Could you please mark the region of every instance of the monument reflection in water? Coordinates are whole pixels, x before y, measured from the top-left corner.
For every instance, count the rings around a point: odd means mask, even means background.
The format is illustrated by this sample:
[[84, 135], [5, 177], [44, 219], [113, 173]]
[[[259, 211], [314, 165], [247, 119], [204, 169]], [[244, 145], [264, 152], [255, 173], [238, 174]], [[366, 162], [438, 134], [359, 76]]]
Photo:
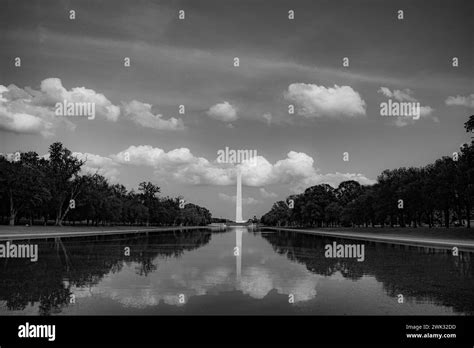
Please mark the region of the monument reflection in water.
[[[324, 257], [324, 246], [335, 241], [342, 244], [349, 241], [282, 231], [253, 230], [240, 226], [221, 231], [205, 229], [128, 235], [38, 240], [39, 254], [37, 263], [19, 259], [2, 260], [0, 266], [0, 315], [49, 315], [53, 314], [82, 315], [241, 314], [386, 315], [462, 315], [474, 313], [474, 272], [472, 266], [472, 253], [462, 252], [454, 259], [449, 251], [366, 242], [364, 263], [353, 259], [333, 259]], [[398, 294], [403, 294], [405, 300], [403, 304], [398, 303]], [[130, 247], [130, 256], [124, 255], [124, 247]]]

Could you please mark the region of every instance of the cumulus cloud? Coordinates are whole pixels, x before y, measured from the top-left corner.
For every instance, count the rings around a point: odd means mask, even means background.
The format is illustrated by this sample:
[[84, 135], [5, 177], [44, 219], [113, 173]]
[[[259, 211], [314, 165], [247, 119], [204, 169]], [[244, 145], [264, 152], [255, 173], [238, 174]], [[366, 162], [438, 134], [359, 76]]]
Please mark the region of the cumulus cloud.
[[[388, 98], [392, 98], [399, 102], [406, 102], [419, 103], [419, 100], [413, 96], [413, 92], [411, 89], [395, 90], [391, 91], [388, 87], [381, 87], [377, 92], [382, 94]], [[399, 127], [403, 127], [415, 123], [417, 120], [411, 117], [401, 116], [391, 118], [392, 123]], [[420, 117], [425, 118], [431, 118], [434, 122], [439, 122], [439, 118], [431, 116], [434, 110], [431, 106], [424, 106], [420, 105]]]
[[81, 169], [83, 174], [93, 174], [97, 173], [105, 177], [111, 182], [118, 182], [119, 169], [117, 169], [118, 164], [111, 158], [89, 153], [73, 152], [72, 155], [81, 160], [84, 160], [85, 162]]
[[111, 121], [116, 121], [120, 114], [120, 108], [112, 104], [103, 94], [97, 93], [94, 90], [83, 87], [75, 87], [68, 91], [62, 84], [61, 80], [57, 78], [47, 78], [41, 82], [39, 91], [28, 87], [20, 88], [13, 84], [6, 87], [0, 84], [0, 129], [20, 133], [40, 134], [44, 136], [51, 136], [60, 125], [64, 125], [68, 130], [75, 130], [75, 125], [66, 117], [59, 117], [55, 115], [55, 107], [56, 103], [82, 103], [86, 102], [95, 104], [95, 111], [97, 115]]
[[53, 127], [52, 123], [41, 118], [27, 113], [21, 112], [16, 112], [0, 104], [0, 129], [2, 129], [18, 133], [39, 133], [45, 136], [48, 136], [52, 134], [51, 130]]
[[50, 136], [54, 134], [54, 130], [60, 122], [68, 123], [71, 130], [75, 127], [69, 122], [65, 120], [59, 120], [55, 117], [54, 112], [51, 108], [33, 103], [33, 95], [15, 85], [11, 85], [7, 87], [0, 85], [0, 129], [17, 133], [38, 134], [45, 136]]
[[[242, 203], [246, 205], [252, 205], [261, 203], [260, 201], [252, 197], [242, 197]], [[223, 193], [219, 193], [218, 195], [220, 199], [228, 202], [232, 202], [235, 203], [236, 201], [236, 197], [235, 195], [231, 196]]]
[[452, 96], [450, 96], [445, 100], [445, 104], [449, 106], [463, 106], [471, 108], [474, 108], [474, 94], [471, 94], [467, 96], [463, 96], [457, 95], [456, 97]]
[[277, 196], [277, 194], [272, 192], [266, 191], [265, 188], [260, 188], [259, 190], [261, 195], [263, 196], [261, 197], [268, 198], [276, 198]]
[[285, 98], [295, 104], [296, 110], [299, 115], [309, 118], [329, 117], [332, 118], [347, 117], [354, 118], [366, 115], [366, 103], [361, 97], [358, 92], [354, 91], [350, 86], [340, 86], [336, 85], [328, 88], [314, 84], [294, 83], [289, 85], [288, 90], [285, 94]]
[[162, 149], [153, 147], [149, 145], [142, 145], [138, 146], [131, 146], [125, 150], [111, 157], [120, 163], [128, 163], [138, 165], [146, 165], [155, 168], [155, 173], [164, 177], [170, 177], [182, 183], [192, 184], [196, 185], [203, 184], [230, 185], [233, 181], [233, 171], [227, 166], [219, 166], [215, 163], [213, 163], [202, 157], [195, 157], [188, 148], [182, 148], [176, 149], [166, 152]]
[[284, 159], [279, 160], [272, 164], [262, 156], [257, 156], [257, 164], [245, 163], [241, 164], [242, 178], [243, 182], [249, 186], [264, 186], [272, 184], [281, 184], [288, 185], [293, 192], [299, 192], [310, 186], [325, 183], [335, 187], [341, 182], [347, 180], [355, 180], [365, 185], [374, 183], [375, 181], [368, 178], [361, 174], [351, 173], [335, 173], [321, 174], [314, 164], [314, 159], [305, 153], [301, 152], [290, 151]]
[[237, 110], [237, 109], [228, 102], [224, 101], [223, 103], [219, 103], [210, 107], [210, 108], [207, 112], [208, 115], [213, 118], [224, 122], [232, 122], [238, 119]]
[[83, 87], [74, 87], [69, 91], [64, 88], [60, 79], [58, 78], [47, 78], [41, 82], [40, 91], [33, 91], [34, 98], [33, 102], [40, 105], [53, 107], [58, 102], [62, 102], [65, 100], [72, 103], [81, 103], [86, 102], [95, 104], [96, 114], [110, 121], [117, 121], [120, 114], [120, 110], [119, 106], [114, 105], [102, 94], [95, 92], [94, 90]]
[[156, 129], [161, 130], [180, 130], [184, 129], [183, 120], [172, 117], [169, 119], [163, 119], [161, 114], [153, 114], [151, 110], [152, 106], [151, 104], [144, 103], [134, 100], [128, 103], [123, 103], [124, 114], [134, 122], [139, 125], [144, 127]]
[[133, 100], [127, 103], [123, 102], [121, 107], [115, 105], [102, 94], [85, 87], [75, 87], [69, 90], [65, 88], [59, 78], [47, 78], [42, 81], [38, 91], [29, 87], [21, 88], [14, 85], [4, 86], [0, 84], [0, 129], [20, 133], [42, 134], [44, 136], [51, 136], [61, 124], [70, 130], [74, 130], [76, 126], [70, 117], [62, 117], [55, 114], [57, 103], [89, 103], [94, 105], [95, 115], [109, 121], [117, 122], [122, 112], [131, 120], [140, 126], [162, 130], [179, 130], [184, 129], [183, 121], [177, 118], [163, 119], [161, 114], [155, 114], [151, 111], [152, 105]]
[[[175, 149], [167, 152], [162, 149], [153, 147], [149, 145], [132, 146], [110, 157], [119, 163], [129, 163], [135, 165], [145, 165], [154, 168], [155, 174], [163, 178], [171, 179], [181, 183], [196, 185], [216, 185], [223, 186], [236, 184], [236, 167], [226, 164], [217, 163], [217, 161], [210, 161], [205, 158], [194, 156], [188, 148]], [[315, 168], [313, 158], [305, 153], [290, 151], [285, 158], [277, 161], [273, 164], [262, 156], [257, 156], [256, 160], [239, 164], [238, 167], [242, 173], [242, 181], [245, 186], [260, 187], [272, 184], [279, 184], [288, 185], [292, 191], [301, 191], [311, 185], [326, 183], [336, 186], [343, 180], [355, 180], [365, 184], [370, 184], [375, 182], [361, 174], [347, 173], [340, 173], [322, 174]]]

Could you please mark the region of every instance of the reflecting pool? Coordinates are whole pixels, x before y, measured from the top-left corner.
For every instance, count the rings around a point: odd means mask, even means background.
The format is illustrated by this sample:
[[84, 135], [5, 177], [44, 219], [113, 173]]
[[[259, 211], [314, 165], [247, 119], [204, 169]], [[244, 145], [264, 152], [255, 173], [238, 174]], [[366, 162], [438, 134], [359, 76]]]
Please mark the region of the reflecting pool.
[[[203, 229], [80, 238], [61, 238], [29, 241], [38, 244], [38, 262], [22, 259], [0, 259], [0, 315], [138, 315], [222, 314], [369, 315], [465, 315], [474, 313], [474, 273], [472, 265], [473, 253], [461, 252], [456, 258], [447, 250], [358, 241], [282, 231], [237, 227], [220, 230]], [[364, 244], [365, 256], [362, 262], [354, 258], [329, 258], [325, 256], [325, 246], [334, 242], [341, 244], [353, 243]]]

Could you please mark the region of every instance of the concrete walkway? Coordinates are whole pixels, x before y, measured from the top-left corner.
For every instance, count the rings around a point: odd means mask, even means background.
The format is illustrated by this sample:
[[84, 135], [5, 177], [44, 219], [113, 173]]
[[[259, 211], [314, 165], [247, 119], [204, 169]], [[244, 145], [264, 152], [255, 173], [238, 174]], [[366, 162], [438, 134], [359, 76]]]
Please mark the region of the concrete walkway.
[[265, 229], [277, 230], [326, 236], [348, 239], [370, 241], [393, 244], [419, 246], [446, 249], [451, 249], [455, 247], [462, 251], [474, 251], [474, 240], [451, 239], [426, 237], [409, 236], [397, 234], [386, 235], [377, 233], [340, 232], [335, 232], [316, 230], [308, 230], [284, 228], [272, 227], [265, 227]]
[[55, 238], [60, 237], [64, 238], [105, 235], [121, 234], [144, 233], [149, 232], [151, 233], [178, 230], [186, 230], [199, 228], [204, 229], [208, 228], [210, 229], [213, 227], [203, 226], [189, 226], [167, 227], [154, 227], [144, 228], [137, 227], [133, 228], [127, 227], [112, 227], [104, 228], [82, 227], [78, 227], [64, 226], [66, 227], [39, 226], [27, 227], [21, 226], [10, 228], [7, 226], [3, 226], [0, 229], [0, 240], [15, 240], [36, 239]]

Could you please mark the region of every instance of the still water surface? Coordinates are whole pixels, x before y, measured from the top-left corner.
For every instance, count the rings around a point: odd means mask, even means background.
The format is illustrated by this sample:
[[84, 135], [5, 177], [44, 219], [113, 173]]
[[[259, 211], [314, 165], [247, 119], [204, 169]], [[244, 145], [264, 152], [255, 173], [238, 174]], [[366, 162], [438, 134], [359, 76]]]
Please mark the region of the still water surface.
[[[305, 314], [328, 315], [464, 315], [474, 313], [474, 286], [473, 253], [461, 252], [459, 257], [454, 257], [448, 251], [370, 242], [365, 242], [365, 260], [325, 258], [324, 246], [334, 242], [348, 244], [362, 242], [281, 231], [251, 230], [238, 227], [219, 232], [206, 229], [152, 233], [146, 234], [53, 239], [32, 241], [39, 244], [39, 257], [37, 262], [17, 259], [0, 259], [0, 315], [114, 315], [201, 314]], [[125, 247], [130, 247], [130, 256], [125, 255]], [[404, 303], [399, 303], [399, 294], [404, 295]]]

